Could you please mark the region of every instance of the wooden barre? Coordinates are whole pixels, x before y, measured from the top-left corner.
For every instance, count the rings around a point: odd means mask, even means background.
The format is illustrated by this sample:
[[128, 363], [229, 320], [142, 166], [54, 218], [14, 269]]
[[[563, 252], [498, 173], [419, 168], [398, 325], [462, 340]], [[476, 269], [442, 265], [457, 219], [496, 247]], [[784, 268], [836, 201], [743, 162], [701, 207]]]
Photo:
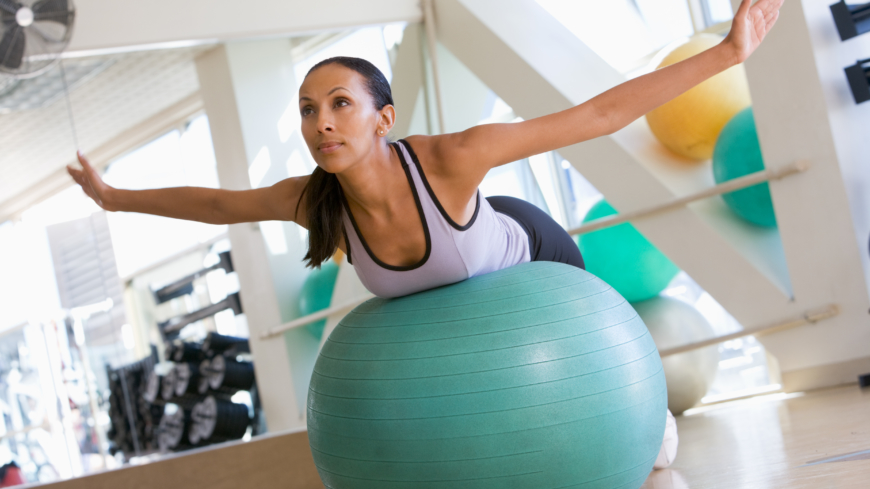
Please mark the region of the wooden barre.
[[765, 170], [734, 179], [693, 194], [677, 198], [667, 202], [642, 209], [597, 219], [567, 232], [572, 235], [583, 234], [624, 223], [641, 219], [686, 206], [687, 204], [714, 196], [738, 190], [769, 181], [778, 180], [794, 174], [806, 171], [810, 165], [807, 160], [801, 160], [781, 168]]

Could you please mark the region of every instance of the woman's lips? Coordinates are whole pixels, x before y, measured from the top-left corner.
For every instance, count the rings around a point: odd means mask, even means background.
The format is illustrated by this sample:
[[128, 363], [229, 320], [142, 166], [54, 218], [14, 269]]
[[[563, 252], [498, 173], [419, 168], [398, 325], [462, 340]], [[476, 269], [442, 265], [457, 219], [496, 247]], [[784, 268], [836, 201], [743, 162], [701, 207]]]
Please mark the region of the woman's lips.
[[318, 150], [322, 153], [327, 154], [331, 153], [335, 151], [342, 146], [342, 143], [336, 142], [326, 142], [318, 145]]

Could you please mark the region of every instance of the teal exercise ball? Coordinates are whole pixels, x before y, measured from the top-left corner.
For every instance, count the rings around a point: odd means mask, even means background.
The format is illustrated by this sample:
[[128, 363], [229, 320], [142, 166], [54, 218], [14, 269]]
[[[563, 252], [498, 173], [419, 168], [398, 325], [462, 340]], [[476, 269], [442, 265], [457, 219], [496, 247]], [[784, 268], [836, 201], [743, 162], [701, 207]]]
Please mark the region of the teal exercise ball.
[[[672, 297], [659, 296], [633, 305], [647, 327], [653, 339], [660, 351], [709, 339], [717, 335], [703, 314], [692, 305]], [[718, 371], [719, 357], [718, 344], [705, 347], [662, 358], [668, 389], [668, 409], [677, 416], [696, 405], [706, 394], [716, 377]]]
[[[679, 272], [679, 268], [662, 253], [628, 222], [619, 225], [580, 235], [579, 244], [585, 263], [586, 269], [609, 284], [630, 302], [637, 302], [657, 296]], [[606, 200], [601, 200], [591, 208], [584, 219], [584, 223], [618, 213]]]
[[[752, 110], [747, 108], [736, 115], [723, 129], [717, 141], [713, 155], [713, 169], [715, 182], [718, 184], [756, 172], [763, 171], [765, 167]], [[755, 225], [766, 227], [776, 227], [776, 219], [768, 183], [764, 182], [750, 187], [721, 195], [727, 205], [738, 216]]]
[[336, 489], [516, 488], [552, 489], [565, 487], [640, 488], [652, 468], [663, 441], [667, 402], [664, 372], [654, 342], [634, 309], [610, 286], [584, 270], [560, 263], [531, 262], [398, 299], [372, 299], [352, 310], [329, 336], [316, 362], [310, 384], [307, 413], [308, 433], [313, 458], [325, 486]]
[[[339, 270], [339, 266], [331, 260], [321, 263], [321, 267], [311, 271], [304, 283], [299, 296], [299, 312], [302, 317], [328, 308], [330, 305]], [[325, 319], [307, 325], [306, 329], [319, 340], [322, 336], [326, 323]]]

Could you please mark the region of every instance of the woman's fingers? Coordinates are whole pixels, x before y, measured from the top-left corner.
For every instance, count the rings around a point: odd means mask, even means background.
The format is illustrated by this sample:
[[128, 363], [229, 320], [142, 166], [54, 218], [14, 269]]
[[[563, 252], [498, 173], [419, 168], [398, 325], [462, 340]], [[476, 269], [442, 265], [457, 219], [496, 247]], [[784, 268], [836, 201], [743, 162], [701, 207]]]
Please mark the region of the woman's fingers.
[[102, 201], [99, 195], [96, 191], [93, 179], [99, 179], [99, 176], [81, 152], [77, 152], [77, 157], [83, 168], [81, 169], [74, 168], [68, 165], [67, 170], [76, 183], [80, 185], [85, 194], [102, 207]]

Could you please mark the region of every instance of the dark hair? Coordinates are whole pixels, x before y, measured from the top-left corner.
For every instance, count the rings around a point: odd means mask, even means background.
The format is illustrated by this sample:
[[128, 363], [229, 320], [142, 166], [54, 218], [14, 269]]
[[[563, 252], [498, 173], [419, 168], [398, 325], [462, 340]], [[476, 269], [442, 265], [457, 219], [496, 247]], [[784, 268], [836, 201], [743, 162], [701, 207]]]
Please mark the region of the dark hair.
[[[333, 256], [343, 235], [342, 210], [342, 190], [336, 176], [317, 166], [300, 196], [300, 203], [304, 198], [309, 234], [309, 249], [304, 258], [307, 266], [314, 268]], [[313, 72], [326, 65], [337, 64], [355, 71], [366, 79], [366, 87], [373, 99], [375, 108], [380, 111], [384, 106], [393, 104], [390, 85], [381, 71], [371, 63], [363, 59], [350, 57], [334, 57], [319, 62], [308, 71], [306, 78]]]

